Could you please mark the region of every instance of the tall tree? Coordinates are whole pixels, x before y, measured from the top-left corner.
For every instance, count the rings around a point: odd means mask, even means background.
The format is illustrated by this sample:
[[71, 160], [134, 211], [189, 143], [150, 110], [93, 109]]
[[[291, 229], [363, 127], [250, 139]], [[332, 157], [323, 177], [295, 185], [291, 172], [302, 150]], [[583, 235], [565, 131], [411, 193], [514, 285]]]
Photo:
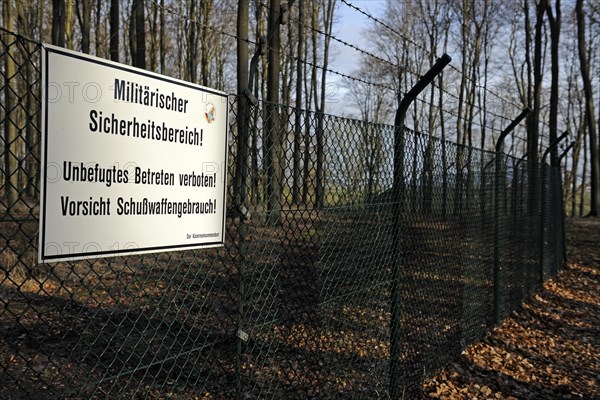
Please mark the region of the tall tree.
[[[261, 183], [265, 180], [263, 179], [265, 167], [263, 162], [263, 169], [259, 168], [259, 147], [260, 137], [258, 124], [253, 124], [252, 130], [251, 149], [252, 198], [255, 203], [259, 203], [264, 199], [265, 193], [264, 187], [261, 187]], [[259, 63], [264, 68], [258, 68], [253, 79], [254, 88], [250, 88], [256, 96], [264, 100], [266, 97], [266, 90], [264, 85], [267, 68], [265, 68], [265, 52], [261, 48], [261, 53], [258, 59], [257, 67]], [[263, 17], [265, 6], [261, 3], [253, 3], [255, 8], [253, 15], [256, 21], [254, 34], [258, 38], [264, 38], [266, 29], [265, 26], [265, 19]], [[253, 120], [258, 121], [260, 113], [266, 112], [266, 107], [255, 107], [252, 117]], [[266, 154], [263, 145], [263, 160]], [[263, 144], [265, 138], [263, 136]], [[259, 70], [263, 73], [258, 73]]]
[[297, 28], [298, 34], [296, 76], [295, 120], [294, 129], [293, 162], [292, 200], [295, 204], [299, 204], [301, 200], [301, 154], [302, 132], [302, 110], [303, 102], [302, 98], [303, 92], [303, 85], [305, 78], [303, 75], [303, 66], [302, 59], [304, 55], [304, 21], [305, 17], [304, 12], [305, 0], [298, 0], [298, 19]]
[[65, 29], [66, 13], [65, 0], [52, 0], [52, 44], [62, 47], [66, 46], [65, 45]]
[[198, 32], [197, 13], [197, 0], [189, 0], [189, 10], [188, 8], [189, 21], [185, 21], [186, 29], [188, 33], [187, 38], [187, 55], [186, 59], [187, 63], [186, 67], [187, 75], [187, 79], [193, 83], [197, 83], [197, 73], [198, 55], [197, 51], [198, 45], [197, 30]]
[[586, 25], [584, 9], [584, 0], [577, 0], [575, 10], [577, 21], [577, 38], [581, 75], [585, 97], [585, 117], [589, 140], [589, 145], [591, 168], [591, 193], [590, 216], [599, 217], [600, 205], [600, 162], [596, 126], [593, 96], [593, 92], [589, 70], [589, 63], [586, 42]]
[[[527, 153], [529, 161], [528, 166], [528, 185], [530, 191], [529, 196], [529, 209], [533, 212], [538, 210], [537, 202], [539, 198], [538, 190], [539, 177], [538, 158], [540, 144], [539, 141], [540, 134], [539, 127], [540, 123], [542, 102], [541, 97], [543, 73], [542, 65], [544, 45], [543, 38], [544, 16], [546, 9], [544, 2], [540, 1], [536, 6], [536, 14], [532, 64], [533, 66], [533, 82], [531, 92], [531, 100], [534, 104], [529, 104], [532, 110], [527, 119], [527, 142], [528, 146]], [[529, 0], [524, 0], [526, 16], [528, 22], [529, 4]]]
[[245, 194], [247, 190], [247, 174], [248, 160], [247, 156], [248, 142], [248, 127], [247, 120], [249, 116], [249, 104], [246, 98], [245, 91], [249, 90], [248, 61], [249, 57], [248, 50], [249, 0], [240, 0], [238, 4], [237, 33], [237, 106], [237, 129], [238, 133], [236, 154], [237, 160], [236, 170], [233, 190], [236, 197], [235, 203], [240, 206], [244, 205], [246, 198]]
[[281, 137], [278, 104], [279, 100], [280, 51], [280, 0], [270, 0], [269, 6], [268, 23], [268, 67], [267, 100], [266, 140], [265, 143], [266, 148], [265, 161], [267, 172], [267, 188], [266, 193], [267, 199], [268, 223], [272, 225], [279, 224], [280, 220], [281, 194], [281, 172], [280, 157]]
[[[317, 161], [316, 168], [316, 181], [315, 206], [318, 210], [324, 206], [325, 198], [325, 175], [324, 171], [325, 155], [324, 118], [326, 99], [327, 79], [327, 73], [329, 58], [329, 52], [331, 36], [333, 27], [334, 15], [336, 0], [324, 0], [322, 4], [322, 12], [324, 29], [325, 35], [323, 49], [323, 62], [321, 80], [320, 105], [316, 100], [315, 103], [317, 118], [316, 141], [317, 139], [316, 150]], [[318, 98], [315, 93], [315, 100]]]
[[[311, 105], [315, 103], [315, 108], [318, 109], [318, 91], [317, 74], [318, 52], [318, 37], [317, 33], [320, 29], [319, 20], [319, 13], [318, 2], [308, 2], [311, 6], [310, 10], [311, 32], [310, 42], [311, 46], [312, 64], [310, 68], [310, 86], [307, 86], [308, 96], [307, 101], [308, 105], [307, 110], [311, 110]], [[307, 203], [310, 197], [309, 190], [311, 179], [310, 175], [312, 170], [309, 166], [309, 163], [312, 162], [312, 139], [310, 135], [310, 130], [312, 123], [309, 112], [307, 114], [307, 121], [305, 125], [305, 151], [304, 174], [305, 184], [303, 194], [304, 202]], [[314, 182], [312, 187], [314, 188]]]
[[74, 33], [73, 18], [73, 0], [66, 0], [65, 19], [65, 25], [66, 45], [68, 49], [73, 49], [73, 37]]
[[200, 76], [202, 85], [208, 86], [209, 82], [209, 66], [211, 57], [211, 53], [215, 50], [211, 40], [211, 33], [209, 30], [210, 18], [212, 14], [213, 6], [213, 0], [201, 0], [200, 9], [200, 15], [202, 23], [200, 34]]
[[[104, 1], [100, 0], [96, 0], [96, 3], [94, 13], [94, 24], [95, 44], [94, 46], [95, 50], [94, 54], [99, 57], [104, 57], [104, 51], [106, 50], [103, 45], [104, 44], [100, 37], [107, 37], [104, 35], [102, 35], [102, 30], [106, 31], [106, 24], [101, 24], [102, 20], [102, 8]], [[108, 36], [110, 42], [110, 33]], [[109, 50], [108, 54], [110, 55], [110, 50], [107, 48]]]
[[578, 175], [580, 168], [580, 159], [582, 154], [585, 125], [585, 109], [583, 97], [579, 82], [578, 67], [577, 45], [576, 41], [571, 41], [566, 49], [568, 54], [566, 60], [569, 66], [567, 70], [566, 83], [567, 98], [565, 122], [569, 131], [576, 134], [575, 145], [571, 155], [570, 173], [565, 180], [565, 187], [570, 190], [565, 200], [565, 204], [570, 204], [570, 215], [573, 217], [577, 215]]
[[90, 53], [90, 42], [91, 20], [91, 7], [90, 0], [77, 0], [76, 6], [77, 16], [79, 22], [81, 34], [81, 51], [88, 54]]
[[[31, 198], [36, 198], [39, 193], [40, 184], [39, 165], [40, 156], [39, 141], [39, 118], [35, 118], [38, 114], [36, 110], [37, 106], [33, 85], [35, 73], [34, 74], [35, 67], [33, 63], [26, 60], [20, 64], [24, 70], [24, 79], [20, 82], [23, 86], [25, 101], [24, 114], [20, 115], [18, 126], [24, 128], [25, 133], [24, 138], [24, 154], [19, 171], [22, 175], [23, 185]], [[36, 26], [40, 26], [36, 18], [40, 17], [32, 10], [32, 4], [24, 1], [17, 1], [17, 31], [29, 37], [35, 37]], [[23, 41], [21, 45], [24, 50], [29, 54], [34, 53], [34, 44], [29, 41]], [[23, 136], [21, 132], [21, 140], [22, 142]]]
[[[304, 97], [306, 113], [305, 112], [304, 136], [303, 140], [304, 148], [302, 164], [303, 166], [302, 175], [303, 179], [302, 194], [302, 202], [307, 205], [311, 197], [309, 191], [310, 187], [311, 155], [312, 138], [311, 137], [311, 116], [312, 104], [313, 82], [316, 81], [316, 68], [315, 61], [317, 56], [313, 56], [313, 62], [309, 69], [308, 63], [303, 64], [303, 75], [305, 78], [304, 85]], [[313, 11], [315, 7], [315, 2], [307, 2], [305, 11], [309, 12], [311, 24], [311, 29], [318, 28], [317, 21]], [[303, 59], [308, 60], [309, 58], [311, 47], [314, 55], [316, 38], [315, 40], [314, 34], [310, 36], [310, 40], [304, 48], [304, 54], [302, 55]], [[309, 80], [309, 71], [310, 73], [310, 83]]]
[[150, 10], [151, 14], [151, 17], [149, 21], [150, 47], [148, 56], [150, 64], [150, 70], [156, 72], [158, 67], [159, 40], [159, 6], [156, 2], [152, 2]]
[[133, 66], [144, 69], [146, 68], [146, 49], [145, 45], [146, 41], [145, 38], [146, 34], [145, 29], [145, 21], [144, 0], [132, 0], [131, 15], [129, 29], [129, 35], [130, 47], [132, 58], [132, 62]]
[[[119, 0], [111, 0], [109, 13], [110, 17], [110, 58], [113, 61], [119, 62], [119, 45], [120, 25], [120, 21]], [[98, 15], [100, 14], [100, 10], [98, 7]]]
[[164, 0], [160, 0], [160, 6], [159, 39], [160, 63], [160, 73], [165, 75], [166, 63], [166, 59], [165, 52], [166, 54], [165, 31], [165, 24], [166, 24], [164, 7]]
[[[15, 63], [16, 57], [15, 46], [16, 48], [16, 42], [13, 37], [6, 33], [2, 33], [5, 37], [4, 41], [7, 45], [6, 50], [7, 56], [4, 57], [5, 64], [4, 79], [4, 108], [5, 112], [3, 141], [4, 149], [4, 192], [6, 199], [6, 207], [8, 211], [15, 207], [18, 200], [18, 170], [17, 147], [17, 114], [16, 109], [17, 105], [15, 96], [16, 91], [16, 67]], [[15, 32], [15, 13], [13, 0], [8, 0], [3, 2], [3, 13], [4, 25], [7, 30]]]
[[[428, 64], [433, 65], [435, 61], [435, 55], [438, 54], [438, 44], [445, 29], [444, 25], [446, 25], [448, 10], [444, 3], [437, 0], [432, 1], [428, 0], [419, 0], [417, 3], [419, 13], [419, 17], [423, 19], [423, 25], [427, 35], [429, 52], [428, 57]], [[429, 89], [429, 106], [427, 118], [428, 124], [427, 130], [429, 135], [425, 138], [427, 142], [424, 157], [423, 174], [422, 178], [424, 187], [422, 195], [422, 201], [424, 212], [430, 214], [432, 209], [433, 185], [434, 161], [434, 147], [435, 141], [433, 137], [436, 127], [437, 112], [435, 100], [436, 92], [435, 85], [431, 85]]]
[[[447, 214], [447, 202], [448, 174], [447, 151], [447, 143], [444, 110], [444, 103], [445, 97], [444, 93], [446, 89], [445, 86], [444, 74], [443, 72], [438, 75], [438, 104], [440, 123], [441, 156], [442, 168], [442, 217], [445, 218]], [[447, 51], [449, 36], [450, 24], [446, 24], [444, 31], [444, 35], [443, 48], [445, 54]]]
[[[560, 72], [559, 67], [561, 61], [559, 57], [559, 46], [561, 26], [561, 4], [560, 0], [555, 0], [555, 10], [554, 12], [549, 0], [544, 0], [550, 28], [551, 40], [551, 78], [549, 128], [549, 138], [551, 143], [557, 139], [558, 135], [558, 116], [559, 94], [559, 84]], [[551, 151], [551, 165], [558, 166], [558, 149], [556, 145]]]

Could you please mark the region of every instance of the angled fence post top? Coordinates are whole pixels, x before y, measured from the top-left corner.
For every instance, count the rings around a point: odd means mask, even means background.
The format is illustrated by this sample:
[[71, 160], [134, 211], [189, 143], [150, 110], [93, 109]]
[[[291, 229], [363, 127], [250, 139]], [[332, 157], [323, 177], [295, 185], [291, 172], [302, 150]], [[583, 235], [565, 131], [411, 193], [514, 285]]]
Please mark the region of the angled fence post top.
[[549, 155], [553, 148], [554, 148], [563, 140], [569, 135], [569, 131], [568, 130], [564, 132], [555, 140], [555, 141], [551, 143], [545, 151], [542, 158], [542, 163], [545, 164], [547, 156]]
[[504, 129], [497, 140], [495, 148], [495, 152], [501, 152], [503, 147], [504, 141], [507, 135], [514, 130], [514, 129], [531, 111], [530, 107], [526, 107], [509, 125], [508, 127]]
[[444, 68], [449, 64], [452, 59], [449, 55], [443, 54], [429, 70], [419, 80], [411, 89], [411, 90], [402, 97], [399, 104], [397, 119], [399, 114], [405, 115], [406, 111], [412, 102], [418, 95], [419, 93], [423, 91]]
[[559, 165], [564, 157], [565, 157], [574, 146], [576, 143], [576, 141], [572, 141], [565, 149], [559, 157], [558, 160]]
[[518, 168], [523, 161], [528, 158], [528, 153], [525, 153], [517, 162], [515, 168]]

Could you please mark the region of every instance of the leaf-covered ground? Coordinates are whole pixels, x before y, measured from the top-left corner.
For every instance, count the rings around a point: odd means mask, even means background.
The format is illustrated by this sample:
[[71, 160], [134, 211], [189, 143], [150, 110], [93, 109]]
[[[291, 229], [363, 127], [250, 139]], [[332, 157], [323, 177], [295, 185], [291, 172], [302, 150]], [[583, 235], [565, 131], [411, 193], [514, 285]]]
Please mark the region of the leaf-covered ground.
[[521, 399], [534, 400], [584, 399], [589, 400], [600, 399], [600, 219], [577, 219], [567, 223], [568, 267], [530, 298], [499, 327], [495, 329], [480, 342], [467, 349], [456, 362], [425, 383], [422, 388], [426, 398], [443, 399]]

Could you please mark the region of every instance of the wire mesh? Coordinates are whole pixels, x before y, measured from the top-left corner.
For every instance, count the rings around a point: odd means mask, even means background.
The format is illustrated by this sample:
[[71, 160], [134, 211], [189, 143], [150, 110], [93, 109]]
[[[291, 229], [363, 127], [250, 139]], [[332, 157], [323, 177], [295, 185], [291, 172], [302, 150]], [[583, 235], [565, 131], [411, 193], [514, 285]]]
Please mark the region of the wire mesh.
[[[394, 127], [326, 115], [263, 102], [256, 104], [231, 96], [227, 236], [224, 248], [162, 253], [45, 264], [36, 263], [40, 183], [40, 44], [2, 31], [0, 105], [2, 180], [0, 203], [0, 318], [1, 398], [209, 398], [213, 399], [320, 398], [389, 398], [393, 386], [408, 395], [419, 393], [419, 382], [455, 358], [468, 345], [478, 340], [495, 322], [496, 312], [505, 317], [547, 277], [554, 275], [564, 261], [560, 171], [542, 167], [413, 132], [405, 134], [402, 205], [393, 192]], [[393, 266], [399, 265], [399, 337], [391, 338]], [[398, 374], [391, 374], [391, 341], [399, 342]], [[496, 196], [496, 157], [501, 157], [503, 180], [499, 203]], [[494, 248], [498, 248], [500, 265], [498, 277], [494, 272]], [[399, 224], [402, 228], [399, 243], [394, 240]], [[500, 309], [495, 309], [494, 287], [497, 291]], [[497, 222], [502, 228], [498, 237], [493, 230]], [[500, 221], [493, 219], [498, 208]]]

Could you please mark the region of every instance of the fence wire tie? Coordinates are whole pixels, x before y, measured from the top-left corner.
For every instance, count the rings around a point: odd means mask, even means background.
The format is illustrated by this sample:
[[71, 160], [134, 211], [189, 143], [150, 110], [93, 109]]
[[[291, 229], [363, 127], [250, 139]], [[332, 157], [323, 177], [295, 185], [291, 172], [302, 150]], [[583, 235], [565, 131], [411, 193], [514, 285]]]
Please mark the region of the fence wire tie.
[[241, 340], [246, 343], [249, 339], [249, 334], [244, 331], [240, 329], [240, 330], [237, 331], [236, 336]]

